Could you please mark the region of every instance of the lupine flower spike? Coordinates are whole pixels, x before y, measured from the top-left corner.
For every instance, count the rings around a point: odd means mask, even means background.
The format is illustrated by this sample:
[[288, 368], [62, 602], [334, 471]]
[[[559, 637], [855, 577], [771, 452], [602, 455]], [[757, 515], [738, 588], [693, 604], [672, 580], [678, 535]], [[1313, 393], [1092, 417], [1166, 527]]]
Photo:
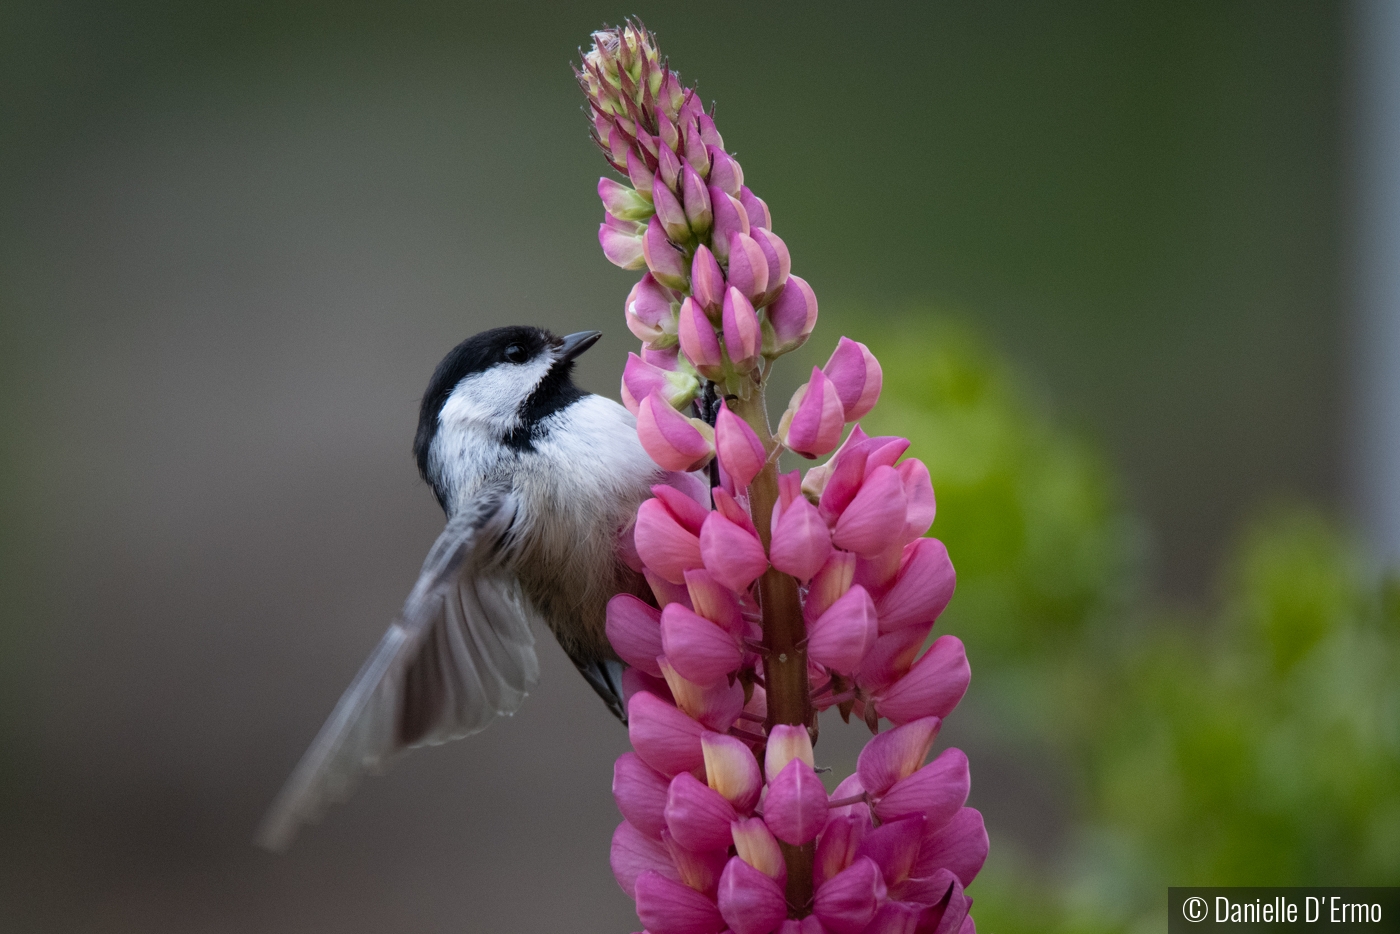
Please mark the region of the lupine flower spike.
[[[882, 369], [869, 348], [846, 337], [794, 396], [773, 431], [763, 393], [772, 362], [807, 342], [819, 317], [814, 289], [792, 271], [789, 251], [693, 89], [684, 87], [639, 22], [597, 32], [578, 69], [594, 140], [620, 177], [599, 180], [605, 216], [598, 235], [606, 258], [624, 269], [645, 271], [624, 302], [626, 326], [643, 344], [624, 366], [621, 391], [646, 452], [671, 476], [641, 506], [622, 548], [650, 584], [650, 595], [619, 594], [608, 605], [606, 633], [626, 672], [629, 751], [616, 762], [612, 792], [623, 819], [612, 840], [611, 868], [649, 934], [972, 934], [968, 889], [986, 857], [988, 842], [980, 813], [965, 805], [970, 783], [967, 758], [956, 748], [933, 753], [939, 730], [969, 687], [970, 671], [963, 645], [954, 635], [930, 633], [954, 593], [955, 575], [945, 547], [927, 535], [936, 513], [930, 474], [901, 437], [869, 437], [854, 423], [875, 408], [881, 391]], [[866, 724], [874, 734], [851, 774], [828, 793], [816, 769], [817, 712], [833, 708]], [[826, 461], [805, 473], [778, 474], [776, 456], [783, 450]]]

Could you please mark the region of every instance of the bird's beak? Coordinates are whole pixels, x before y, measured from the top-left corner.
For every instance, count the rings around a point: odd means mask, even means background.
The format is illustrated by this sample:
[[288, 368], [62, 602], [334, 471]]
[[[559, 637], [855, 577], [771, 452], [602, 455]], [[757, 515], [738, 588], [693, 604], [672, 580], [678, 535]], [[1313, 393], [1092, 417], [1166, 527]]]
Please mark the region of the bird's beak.
[[571, 361], [580, 355], [594, 344], [602, 336], [602, 332], [594, 330], [578, 332], [563, 337], [558, 357], [559, 361]]

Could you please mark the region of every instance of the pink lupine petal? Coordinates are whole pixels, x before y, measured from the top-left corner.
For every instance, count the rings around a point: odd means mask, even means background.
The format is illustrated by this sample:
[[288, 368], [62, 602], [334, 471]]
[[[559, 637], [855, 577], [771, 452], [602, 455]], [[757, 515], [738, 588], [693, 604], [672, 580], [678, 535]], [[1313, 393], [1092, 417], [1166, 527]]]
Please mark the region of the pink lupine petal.
[[914, 774], [923, 764], [938, 734], [942, 720], [932, 716], [918, 719], [872, 737], [859, 754], [857, 769], [862, 785], [876, 796], [883, 795], [896, 783]]
[[673, 668], [688, 680], [704, 685], [718, 681], [739, 668], [743, 652], [735, 637], [719, 625], [674, 602], [661, 612], [659, 631], [662, 650]]
[[711, 160], [711, 167], [708, 180], [712, 186], [717, 186], [728, 195], [737, 197], [740, 193], [743, 185], [743, 172], [738, 162], [721, 148], [712, 146], [707, 149]]
[[[729, 284], [750, 302], [754, 302], [764, 295], [768, 288], [768, 260], [760, 244], [747, 233], [734, 233], [730, 238], [727, 277]], [[758, 325], [755, 319], [755, 332]]]
[[[669, 335], [670, 341], [669, 345], [644, 343], [641, 348], [640, 355], [643, 361], [659, 367], [668, 371], [682, 369], [679, 358], [680, 349], [675, 340], [675, 335]], [[674, 328], [674, 319], [670, 324]]]
[[767, 287], [758, 304], [769, 304], [780, 294], [790, 275], [791, 263], [790, 254], [784, 242], [763, 225], [753, 224], [751, 219], [751, 237], [763, 252], [768, 268]]
[[826, 564], [832, 553], [830, 531], [818, 512], [805, 498], [799, 496], [773, 521], [770, 555], [773, 566], [805, 583], [812, 579]]
[[[655, 484], [651, 489], [653, 496], [664, 504], [670, 513], [687, 532], [698, 535], [709, 510], [700, 502], [690, 495], [690, 491], [669, 483]], [[681, 473], [672, 477], [691, 477], [694, 475]]]
[[756, 229], [761, 228], [771, 229], [772, 225], [770, 212], [765, 202], [746, 186], [741, 188], [738, 197], [745, 208], [750, 218], [751, 227]]
[[828, 818], [827, 796], [820, 779], [808, 763], [794, 758], [776, 776], [769, 779], [768, 789], [764, 804], [764, 821], [777, 838], [793, 845], [803, 845], [815, 839], [825, 825]]
[[618, 557], [628, 568], [638, 573], [643, 573], [644, 565], [636, 549], [635, 536], [635, 519], [619, 532], [616, 544]]
[[606, 211], [611, 215], [620, 219], [634, 221], [647, 219], [653, 212], [651, 202], [642, 196], [638, 191], [611, 178], [604, 177], [599, 179], [597, 190]]
[[653, 202], [657, 218], [668, 239], [674, 243], [683, 243], [690, 238], [690, 230], [685, 211], [676, 195], [665, 184], [653, 188]]
[[739, 818], [732, 805], [722, 796], [687, 772], [676, 775], [671, 781], [665, 807], [665, 823], [672, 836], [683, 846], [698, 851], [727, 848], [731, 841], [731, 824]]
[[708, 189], [712, 204], [713, 222], [710, 239], [710, 247], [717, 260], [723, 263], [728, 261], [731, 236], [737, 233], [749, 234], [750, 228], [749, 221], [745, 210], [740, 202], [717, 186], [711, 183]]
[[700, 549], [705, 568], [721, 583], [736, 591], [745, 591], [768, 567], [767, 557], [757, 536], [740, 525], [717, 513], [711, 513], [706, 520], [700, 536]]
[[759, 798], [763, 785], [759, 767], [753, 753], [745, 743], [737, 738], [712, 732], [702, 734], [702, 748], [708, 786], [732, 804], [739, 814], [751, 813]]
[[628, 823], [647, 836], [657, 838], [665, 825], [664, 811], [669, 785], [668, 778], [649, 766], [635, 752], [626, 752], [615, 761], [612, 793], [619, 809]]
[[778, 842], [762, 818], [755, 817], [735, 822], [731, 827], [731, 832], [738, 857], [776, 881], [781, 885], [785, 885], [787, 874], [786, 864]]
[[965, 693], [970, 682], [970, 669], [962, 642], [956, 636], [944, 635], [935, 640], [925, 654], [917, 660], [905, 675], [881, 693], [877, 705], [879, 713], [897, 725], [928, 716], [945, 717], [954, 709]]
[[[722, 307], [722, 320], [725, 348], [736, 371], [740, 373], [747, 373], [755, 368], [760, 358], [762, 349], [762, 336], [759, 322], [751, 301], [732, 284], [726, 292]], [[731, 252], [730, 281], [734, 281], [736, 269], [736, 255]], [[749, 239], [741, 235], [735, 235], [735, 243]]]
[[936, 501], [929, 472], [925, 464], [916, 458], [911, 458], [898, 465], [897, 469], [904, 487], [907, 503], [906, 526], [901, 538], [905, 541], [912, 541], [927, 534], [933, 523], [936, 513]]
[[610, 862], [613, 873], [620, 887], [632, 898], [636, 898], [636, 881], [641, 874], [651, 871], [679, 881], [679, 875], [675, 869], [665, 845], [660, 839], [647, 836], [627, 821], [623, 821], [617, 828], [612, 839], [610, 854]]
[[659, 466], [669, 470], [689, 471], [703, 467], [713, 456], [713, 429], [697, 419], [688, 418], [671, 407], [659, 393], [653, 393], [640, 402], [637, 417], [638, 438], [646, 452]]
[[925, 906], [920, 904], [890, 900], [881, 905], [871, 922], [864, 930], [863, 934], [916, 934]]
[[808, 629], [808, 656], [814, 661], [842, 674], [851, 674], [857, 668], [877, 637], [878, 625], [874, 603], [863, 587], [857, 585], [852, 587], [817, 619]]
[[846, 422], [856, 421], [874, 408], [882, 388], [882, 372], [878, 361], [864, 344], [842, 337], [823, 370], [836, 387], [844, 408]]
[[754, 685], [751, 696], [743, 708], [743, 712], [753, 718], [758, 722], [765, 722], [767, 717], [766, 690], [760, 685]]
[[962, 934], [971, 920], [968, 913], [973, 900], [966, 896], [961, 883], [953, 873], [945, 869], [940, 869], [930, 877], [921, 881], [921, 890], [909, 896], [913, 900], [920, 901], [927, 905], [920, 919], [918, 934]]
[[599, 226], [599, 241], [605, 256], [609, 261], [623, 269], [633, 270], [643, 268], [646, 264], [643, 240], [640, 230], [633, 232], [606, 222]]
[[[642, 237], [642, 246], [645, 265], [660, 284], [672, 289], [685, 289], [688, 283], [688, 266], [683, 255], [670, 241], [664, 224], [659, 215], [653, 215]], [[661, 191], [664, 186], [656, 186], [654, 193]]]
[[727, 678], [711, 684], [701, 684], [685, 678], [672, 667], [664, 655], [656, 660], [679, 709], [705, 727], [716, 732], [723, 732], [729, 729], [742, 710], [745, 702], [743, 684], [737, 681], [730, 683]]
[[654, 677], [634, 667], [627, 667], [622, 674], [623, 701], [625, 707], [629, 706], [632, 698], [639, 693], [650, 693], [667, 703], [675, 703], [669, 688], [663, 678]]
[[699, 538], [682, 526], [661, 500], [652, 499], [646, 501], [639, 507], [634, 535], [638, 552], [647, 567], [668, 582], [678, 584], [683, 583], [685, 570], [703, 566]]
[[827, 473], [819, 493], [819, 510], [826, 522], [834, 524], [860, 490], [865, 474], [865, 466], [869, 455], [870, 441], [861, 431], [862, 440], [856, 443], [851, 442], [860, 429], [858, 425], [852, 432], [852, 436], [828, 462], [810, 473], [824, 469]]
[[870, 822], [867, 818], [833, 814], [828, 815], [828, 821], [817, 844], [814, 860], [814, 882], [818, 888], [829, 879], [848, 867], [855, 858], [857, 849], [861, 841], [870, 830]]
[[654, 659], [662, 652], [663, 641], [660, 626], [661, 613], [631, 594], [618, 594], [609, 600], [606, 611], [605, 631], [609, 642], [623, 661], [656, 677], [661, 677], [661, 672]]
[[678, 603], [684, 606], [690, 607], [689, 595], [685, 587], [666, 581], [650, 569], [644, 569], [643, 574], [657, 602], [658, 606], [662, 608], [672, 603]]
[[733, 591], [721, 584], [706, 569], [698, 568], [685, 572], [685, 582], [693, 609], [702, 616], [721, 626], [736, 636], [741, 635], [745, 627], [739, 602]]
[[778, 928], [787, 917], [788, 909], [783, 889], [775, 880], [736, 856], [730, 859], [722, 872], [718, 892], [719, 912], [735, 934], [770, 934]]
[[622, 381], [624, 396], [637, 401], [627, 407], [636, 415], [640, 400], [655, 392], [659, 394], [675, 409], [689, 404], [699, 390], [699, 383], [694, 376], [680, 371], [670, 371], [644, 361], [635, 354], [629, 353], [624, 369]]
[[834, 934], [861, 934], [874, 916], [887, 891], [878, 866], [870, 859], [862, 857], [857, 859], [847, 868], [828, 880], [816, 893], [813, 904], [815, 917]]
[[875, 555], [863, 556], [857, 562], [855, 573], [855, 582], [865, 587], [877, 601], [883, 598], [893, 583], [902, 565], [907, 545], [902, 535], [889, 548]]
[[869, 439], [866, 469], [867, 473], [878, 466], [893, 466], [908, 449], [911, 442], [906, 438], [895, 436], [877, 436]]
[[641, 873], [636, 879], [635, 890], [638, 916], [649, 934], [717, 934], [726, 926], [716, 904], [708, 898], [680, 882], [650, 871]]
[[723, 272], [710, 249], [703, 244], [697, 247], [692, 263], [691, 278], [693, 296], [703, 309], [712, 322], [718, 323], [720, 319], [720, 312], [727, 286]]
[[678, 317], [678, 338], [680, 350], [699, 373], [711, 379], [722, 379], [725, 373], [724, 358], [718, 335], [701, 305], [693, 298], [688, 298], [682, 303]]
[[672, 300], [672, 294], [658, 283], [649, 272], [633, 286], [624, 303], [624, 308], [628, 329], [643, 342], [673, 342], [675, 338], [675, 306]]
[[780, 420], [778, 432], [780, 439], [791, 450], [809, 458], [814, 458], [832, 450], [839, 444], [844, 424], [843, 410], [834, 386], [819, 369], [814, 367], [810, 381], [798, 389]]
[[922, 845], [913, 874], [917, 876], [929, 876], [942, 867], [954, 872], [964, 887], [970, 885], [984, 863], [988, 852], [988, 840], [981, 813], [974, 808], [964, 807], [942, 827], [928, 833]]
[[700, 739], [705, 727], [680, 710], [653, 694], [643, 691], [632, 696], [628, 704], [628, 729], [630, 741], [636, 752], [647, 765], [667, 776], [673, 776], [681, 772], [689, 772], [703, 765], [704, 760]]
[[712, 493], [715, 504], [715, 511], [730, 521], [741, 527], [756, 537], [758, 533], [751, 518], [747, 512], [728, 491], [716, 489]]
[[920, 815], [900, 820], [893, 820], [883, 824], [864, 836], [856, 850], [856, 858], [867, 857], [873, 860], [880, 868], [887, 887], [892, 887], [910, 877], [915, 866], [924, 836], [925, 820]]
[[[663, 145], [657, 148], [658, 175], [665, 185], [674, 191], [677, 187], [680, 179], [681, 164], [678, 156], [667, 146]], [[653, 189], [653, 199], [656, 197], [656, 185]]]
[[702, 140], [709, 146], [713, 146], [723, 150], [723, 141], [711, 117], [702, 110], [696, 117]]
[[692, 118], [686, 127], [684, 135], [684, 157], [685, 165], [689, 166], [702, 179], [707, 178], [711, 165], [711, 161], [698, 127]]
[[764, 765], [764, 771], [770, 780], [780, 772], [794, 759], [800, 759], [810, 767], [814, 765], [813, 749], [809, 733], [804, 726], [785, 724], [775, 724], [769, 732]]
[[906, 546], [905, 555], [895, 583], [877, 604], [882, 632], [888, 632], [910, 624], [935, 621], [952, 597], [956, 586], [956, 574], [944, 545], [940, 540], [920, 538]]
[[661, 840], [668, 850], [680, 881], [696, 891], [712, 898], [716, 896], [719, 880], [727, 858], [727, 850], [695, 851], [681, 845], [666, 828], [661, 831]]
[[810, 285], [799, 276], [791, 275], [781, 291], [768, 308], [764, 324], [764, 355], [773, 357], [790, 352], [805, 343], [815, 327], [818, 317], [818, 306], [816, 296]]
[[853, 582], [857, 558], [853, 553], [837, 550], [833, 550], [819, 571], [813, 577], [810, 583], [804, 608], [805, 614], [811, 619], [817, 618], [849, 590]]
[[681, 198], [688, 227], [699, 236], [710, 228], [713, 218], [711, 203], [705, 182], [700, 175], [689, 163], [685, 162], [682, 167], [681, 188]]
[[777, 929], [777, 934], [828, 934], [827, 930], [814, 915], [809, 915], [801, 919], [787, 919], [781, 927]]
[[858, 492], [837, 520], [832, 533], [833, 544], [840, 548], [865, 556], [877, 554], [896, 544], [905, 526], [907, 505], [901, 480], [896, 470], [887, 466], [880, 466], [868, 472]]
[[652, 195], [652, 189], [655, 183], [654, 173], [647, 169], [644, 160], [628, 158], [627, 173], [632, 184], [637, 193], [650, 202]]
[[715, 429], [717, 455], [721, 465], [733, 479], [737, 488], [746, 489], [766, 463], [767, 453], [754, 430], [743, 420], [722, 403], [718, 414]]
[[944, 751], [930, 763], [894, 785], [875, 801], [875, 815], [884, 822], [914, 815], [924, 815], [930, 828], [939, 827], [948, 822], [964, 805], [970, 788], [970, 777], [967, 758], [961, 750], [951, 748]]
[[868, 692], [879, 692], [890, 686], [909, 671], [933, 624], [927, 623], [904, 628], [878, 637], [856, 673], [856, 681]]

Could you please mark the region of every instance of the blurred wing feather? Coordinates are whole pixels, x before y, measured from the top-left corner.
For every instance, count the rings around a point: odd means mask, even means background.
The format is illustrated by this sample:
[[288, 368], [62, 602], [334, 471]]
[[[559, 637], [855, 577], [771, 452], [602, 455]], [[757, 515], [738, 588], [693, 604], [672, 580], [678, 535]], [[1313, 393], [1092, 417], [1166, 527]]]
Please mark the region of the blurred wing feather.
[[362, 772], [378, 770], [403, 749], [464, 737], [482, 729], [498, 716], [515, 712], [539, 677], [530, 624], [531, 614], [522, 603], [517, 583], [500, 567], [501, 552], [516, 513], [516, 499], [505, 490], [493, 490], [479, 497], [450, 521], [428, 554], [419, 577], [400, 614], [356, 676], [271, 807], [258, 832], [258, 843], [276, 851], [288, 846], [302, 823], [317, 819], [327, 803], [346, 798]]

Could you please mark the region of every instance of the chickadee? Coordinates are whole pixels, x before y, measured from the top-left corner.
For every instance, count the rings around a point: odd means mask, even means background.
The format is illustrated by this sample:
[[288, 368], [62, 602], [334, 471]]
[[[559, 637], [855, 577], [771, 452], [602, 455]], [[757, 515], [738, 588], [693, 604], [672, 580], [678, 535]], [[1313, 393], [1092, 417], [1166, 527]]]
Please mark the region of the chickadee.
[[518, 708], [539, 675], [530, 622], [543, 621], [592, 687], [624, 722], [620, 663], [605, 637], [605, 603], [618, 592], [645, 593], [644, 579], [618, 559], [617, 539], [662, 473], [638, 443], [634, 417], [617, 402], [580, 390], [571, 379], [574, 360], [597, 341], [601, 332], [587, 330], [561, 338], [535, 327], [503, 327], [479, 333], [457, 345], [437, 366], [422, 400], [414, 450], [419, 469], [448, 517], [397, 619], [356, 676], [277, 798], [258, 832], [259, 843], [277, 851], [288, 846], [302, 822], [315, 819], [328, 801], [345, 798], [361, 772], [376, 769], [402, 750], [468, 736]]

